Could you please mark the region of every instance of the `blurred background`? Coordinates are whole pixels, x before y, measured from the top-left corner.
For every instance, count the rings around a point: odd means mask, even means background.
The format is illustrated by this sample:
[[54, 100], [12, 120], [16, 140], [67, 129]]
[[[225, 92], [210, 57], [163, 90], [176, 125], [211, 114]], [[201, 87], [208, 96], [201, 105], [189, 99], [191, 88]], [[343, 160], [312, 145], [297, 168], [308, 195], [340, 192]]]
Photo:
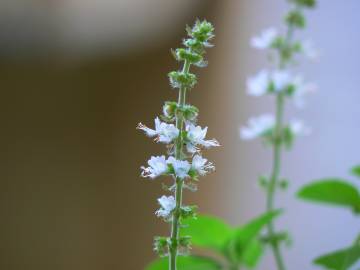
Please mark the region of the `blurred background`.
[[[190, 95], [190, 101], [200, 108], [200, 124], [209, 126], [209, 137], [216, 137], [223, 146], [204, 154], [217, 165], [217, 172], [202, 180], [199, 192], [185, 195], [185, 201], [198, 204], [202, 213], [215, 214], [236, 226], [261, 213], [265, 205], [263, 193], [257, 186], [257, 176], [269, 172], [272, 154], [257, 142], [240, 142], [238, 128], [246, 122], [248, 117], [273, 110], [271, 99], [254, 99], [245, 95], [245, 79], [266, 64], [266, 56], [249, 48], [249, 38], [267, 26], [279, 26], [287, 5], [281, 0], [230, 0], [216, 1], [194, 0], [61, 0], [2, 0], [0, 4], [0, 106], [1, 110], [0, 201], [0, 268], [8, 270], [79, 270], [116, 269], [139, 270], [156, 257], [152, 250], [153, 236], [168, 233], [167, 225], [153, 215], [158, 206], [156, 200], [162, 193], [160, 181], [152, 182], [139, 178], [140, 168], [151, 155], [164, 153], [164, 148], [151, 142], [134, 129], [139, 121], [152, 126], [154, 117], [159, 114], [164, 101], [176, 99], [176, 91], [169, 88], [166, 73], [178, 67], [170, 53], [170, 48], [176, 48], [185, 34], [184, 25], [193, 23], [196, 18], [205, 18], [213, 22], [216, 28], [215, 47], [208, 52], [209, 67], [198, 71], [199, 83]], [[317, 255], [349, 245], [358, 233], [360, 223], [348, 211], [304, 203], [293, 196], [296, 190], [306, 182], [326, 176], [348, 176], [348, 168], [359, 163], [360, 113], [360, 78], [359, 73], [360, 51], [359, 14], [360, 2], [356, 0], [338, 1], [319, 0], [318, 9], [308, 13], [308, 28], [301, 36], [312, 38], [322, 54], [319, 61], [300, 65], [298, 69], [310, 80], [319, 84], [319, 91], [311, 97], [305, 110], [299, 111], [288, 106], [287, 115], [301, 118], [313, 128], [312, 136], [298, 139], [293, 150], [283, 156], [283, 176], [292, 179], [288, 192], [279, 193], [277, 205], [286, 208], [286, 214], [277, 221], [277, 228], [291, 230], [295, 245], [285, 254], [291, 270], [318, 269], [309, 263]], [[272, 258], [268, 253], [258, 269], [275, 270]]]

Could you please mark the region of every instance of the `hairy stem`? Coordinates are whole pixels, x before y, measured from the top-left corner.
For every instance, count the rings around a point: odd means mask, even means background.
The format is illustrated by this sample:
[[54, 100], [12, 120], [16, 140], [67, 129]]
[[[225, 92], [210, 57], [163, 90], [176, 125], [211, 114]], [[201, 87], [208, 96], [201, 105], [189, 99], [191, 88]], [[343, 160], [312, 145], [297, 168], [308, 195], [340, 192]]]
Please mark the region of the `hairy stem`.
[[[176, 206], [173, 212], [172, 222], [171, 229], [171, 245], [169, 249], [169, 270], [175, 270], [177, 269], [176, 265], [178, 252], [178, 245], [180, 221], [180, 214], [182, 203], [182, 199], [183, 183], [182, 179], [176, 178], [176, 187], [175, 194]], [[182, 134], [184, 127], [184, 120], [182, 115], [176, 114], [176, 126], [180, 132], [178, 137], [176, 141], [175, 150], [175, 158], [179, 160], [182, 158], [182, 151], [183, 145]], [[187, 88], [181, 87], [179, 91], [178, 102], [178, 107], [182, 107], [185, 105]], [[185, 60], [182, 72], [184, 73], [188, 73], [190, 68], [190, 63]]]

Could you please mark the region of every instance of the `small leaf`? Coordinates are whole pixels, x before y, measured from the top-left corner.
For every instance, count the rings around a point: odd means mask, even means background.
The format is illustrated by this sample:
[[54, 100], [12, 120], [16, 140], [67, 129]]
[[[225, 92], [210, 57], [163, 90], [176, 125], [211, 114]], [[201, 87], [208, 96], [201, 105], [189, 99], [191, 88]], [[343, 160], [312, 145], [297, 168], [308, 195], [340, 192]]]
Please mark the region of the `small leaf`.
[[201, 215], [194, 219], [189, 219], [184, 222], [185, 227], [181, 231], [181, 235], [190, 235], [192, 238], [192, 244], [201, 247], [209, 248], [219, 252], [223, 251], [227, 242], [233, 231], [230, 226], [220, 219], [215, 217]]
[[[189, 256], [183, 257], [181, 256], [177, 258], [177, 265], [179, 269], [184, 270], [221, 270], [222, 266], [217, 262], [210, 258], [204, 257], [193, 256]], [[155, 261], [148, 265], [145, 269], [148, 270], [164, 270], [168, 269], [169, 262], [168, 264], [169, 259], [167, 258], [163, 258]]]
[[360, 178], [360, 165], [358, 165], [354, 167], [351, 169], [352, 174]]
[[304, 186], [297, 194], [300, 198], [313, 201], [326, 203], [353, 208], [351, 209], [358, 212], [360, 205], [360, 196], [358, 190], [351, 184], [344, 181], [340, 179], [335, 178], [333, 179], [326, 179]]
[[354, 245], [354, 246], [333, 252], [322, 256], [315, 259], [314, 262], [316, 264], [321, 265], [328, 268], [328, 269], [337, 270], [344, 270], [348, 269], [360, 259], [360, 245]]
[[[246, 263], [250, 261], [244, 257], [248, 252], [252, 253], [247, 249], [253, 249], [253, 241], [257, 240], [257, 238], [264, 227], [267, 224], [274, 218], [282, 212], [279, 210], [276, 211], [268, 212], [254, 219], [248, 223], [237, 229], [233, 237], [229, 243], [228, 247], [230, 256], [235, 257], [236, 261]], [[255, 264], [252, 261], [248, 266]]]

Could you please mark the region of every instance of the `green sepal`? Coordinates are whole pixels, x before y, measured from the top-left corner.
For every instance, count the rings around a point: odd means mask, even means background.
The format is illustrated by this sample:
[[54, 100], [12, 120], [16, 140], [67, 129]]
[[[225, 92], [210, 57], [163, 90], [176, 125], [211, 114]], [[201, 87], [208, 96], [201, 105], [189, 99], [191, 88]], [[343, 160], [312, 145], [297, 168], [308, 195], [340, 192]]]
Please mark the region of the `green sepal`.
[[180, 108], [178, 109], [181, 110], [183, 114], [183, 116], [187, 121], [196, 122], [199, 113], [199, 109], [196, 107], [192, 105], [187, 104]]
[[196, 212], [198, 208], [196, 205], [192, 205], [190, 206], [181, 206], [180, 211], [180, 215], [182, 219], [193, 218], [197, 217], [196, 216]]
[[212, 38], [214, 37], [214, 29], [213, 25], [205, 20], [203, 21], [197, 20], [195, 23], [194, 27], [191, 30], [191, 32], [188, 28], [188, 34], [192, 37], [201, 42], [206, 42]]
[[298, 10], [296, 9], [291, 11], [286, 15], [285, 20], [288, 25], [291, 26], [299, 28], [304, 28], [306, 24], [305, 18], [304, 15]]
[[156, 253], [161, 257], [164, 257], [168, 255], [169, 246], [170, 244], [170, 240], [168, 237], [164, 237], [156, 236], [155, 238], [154, 236], [154, 241], [153, 248]]
[[179, 48], [177, 48], [175, 53], [177, 61], [183, 61], [187, 60], [188, 61], [192, 64], [195, 64], [202, 61], [203, 59], [203, 57], [198, 53], [189, 49]]
[[167, 122], [174, 121], [175, 119], [175, 114], [178, 106], [177, 102], [173, 101], [166, 101], [164, 105], [163, 106], [163, 114], [161, 118]]
[[173, 71], [168, 74], [170, 81], [171, 86], [174, 88], [182, 88], [180, 87], [189, 88], [193, 88], [197, 81], [197, 78], [195, 74], [190, 73], [186, 73], [179, 71]]
[[178, 242], [178, 249], [179, 255], [188, 255], [191, 248], [191, 236], [180, 236]]

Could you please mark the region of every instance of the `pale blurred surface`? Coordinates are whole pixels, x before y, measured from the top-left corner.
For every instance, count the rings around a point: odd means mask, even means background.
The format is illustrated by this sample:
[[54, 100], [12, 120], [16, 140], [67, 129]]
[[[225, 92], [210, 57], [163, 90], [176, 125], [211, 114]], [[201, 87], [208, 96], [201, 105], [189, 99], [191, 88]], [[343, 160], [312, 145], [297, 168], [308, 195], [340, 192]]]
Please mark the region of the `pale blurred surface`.
[[[279, 25], [285, 6], [278, 0], [259, 1], [167, 1], [163, 0], [141, 1], [10, 1], [0, 2], [0, 32], [1, 124], [1, 186], [0, 193], [2, 221], [0, 235], [0, 268], [9, 270], [36, 269], [130, 269], [140, 269], [156, 255], [151, 251], [153, 235], [167, 233], [167, 227], [155, 217], [156, 198], [162, 194], [160, 181], [150, 182], [139, 178], [139, 169], [150, 155], [163, 153], [164, 148], [154, 144], [134, 129], [138, 121], [151, 124], [165, 100], [176, 99], [176, 93], [168, 85], [166, 73], [177, 67], [168, 50], [177, 46], [185, 34], [184, 25], [193, 23], [196, 17], [205, 17], [214, 22], [216, 29], [215, 47], [209, 53], [209, 67], [199, 71], [199, 85], [191, 92], [190, 101], [200, 108], [200, 125], [209, 125], [209, 135], [218, 139], [223, 147], [204, 153], [217, 164], [217, 172], [201, 181], [199, 193], [186, 194], [185, 201], [199, 204], [201, 212], [216, 214], [235, 224], [242, 223], [264, 210], [264, 196], [256, 184], [258, 175], [270, 171], [270, 152], [262, 148], [259, 142], [241, 142], [237, 130], [249, 116], [272, 111], [272, 99], [255, 99], [245, 95], [245, 79], [266, 64], [266, 56], [249, 48], [249, 37], [270, 25]], [[328, 176], [346, 176], [350, 166], [359, 163], [360, 111], [360, 79], [358, 71], [360, 37], [358, 31], [360, 3], [355, 0], [343, 2], [321, 0], [317, 10], [309, 15], [309, 28], [303, 35], [312, 38], [322, 53], [319, 63], [300, 65], [299, 70], [319, 85], [319, 91], [310, 99], [304, 111], [293, 110], [289, 105], [289, 115], [303, 118], [313, 129], [313, 135], [298, 140], [293, 151], [285, 154], [283, 175], [290, 178], [292, 183], [288, 192], [279, 194], [278, 205], [286, 208], [286, 215], [279, 220], [278, 227], [292, 231], [294, 245], [287, 253], [287, 262], [292, 270], [317, 269], [309, 263], [317, 255], [349, 244], [358, 232], [359, 222], [345, 210], [313, 205], [296, 200], [293, 195], [299, 186], [313, 179]], [[269, 252], [259, 269], [275, 270]]]

